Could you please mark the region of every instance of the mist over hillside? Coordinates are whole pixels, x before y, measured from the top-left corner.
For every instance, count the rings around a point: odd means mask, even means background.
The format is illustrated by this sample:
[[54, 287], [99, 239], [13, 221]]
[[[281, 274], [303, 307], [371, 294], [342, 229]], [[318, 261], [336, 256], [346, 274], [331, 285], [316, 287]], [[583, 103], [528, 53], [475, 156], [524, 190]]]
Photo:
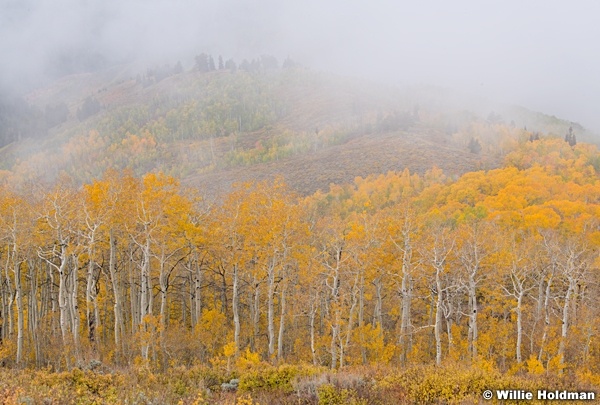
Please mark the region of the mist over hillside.
[[63, 171], [82, 183], [100, 177], [108, 169], [130, 169], [138, 175], [151, 171], [168, 173], [212, 192], [226, 191], [233, 182], [270, 178], [282, 174], [293, 187], [304, 193], [328, 189], [330, 183], [348, 183], [358, 176], [408, 169], [421, 174], [435, 166], [455, 177], [469, 171], [497, 167], [511, 146], [534, 133], [562, 137], [571, 127], [581, 142], [594, 137], [576, 123], [435, 86], [384, 86], [376, 82], [310, 70], [289, 58], [282, 61], [267, 55], [240, 61], [200, 52], [191, 67], [184, 67], [181, 62], [143, 67], [139, 64], [125, 64], [97, 71], [68, 75], [27, 93], [23, 98], [7, 98], [0, 112], [3, 124], [0, 134], [1, 175], [13, 183], [40, 179], [53, 180]]
[[[598, 27], [592, 19], [598, 8], [593, 4], [553, 7], [542, 4], [511, 2], [486, 7], [472, 0], [406, 5], [385, 1], [371, 6], [335, 1], [322, 4], [312, 1], [297, 5], [266, 0], [251, 4], [241, 0], [191, 2], [155, 0], [148, 4], [137, 0], [75, 3], [69, 0], [53, 2], [32, 0], [4, 2], [0, 16], [0, 152], [2, 176], [29, 180], [40, 175], [50, 180], [63, 170], [81, 181], [99, 176], [108, 168], [162, 171], [193, 181], [224, 179], [261, 177], [279, 170], [291, 177], [298, 175], [294, 162], [310, 155], [316, 170], [333, 165], [310, 190], [376, 171], [408, 167], [417, 171], [437, 164], [455, 176], [472, 169], [494, 167], [505, 151], [499, 125], [561, 137], [572, 127], [580, 141], [597, 142], [599, 95], [593, 50]], [[483, 143], [479, 156], [463, 155], [472, 139]], [[373, 148], [366, 159], [357, 159], [351, 149]], [[328, 147], [348, 148], [347, 163], [341, 150], [330, 156]], [[379, 157], [379, 150], [398, 155], [398, 160]], [[429, 155], [440, 145], [448, 156]], [[342, 169], [360, 160], [365, 168]]]

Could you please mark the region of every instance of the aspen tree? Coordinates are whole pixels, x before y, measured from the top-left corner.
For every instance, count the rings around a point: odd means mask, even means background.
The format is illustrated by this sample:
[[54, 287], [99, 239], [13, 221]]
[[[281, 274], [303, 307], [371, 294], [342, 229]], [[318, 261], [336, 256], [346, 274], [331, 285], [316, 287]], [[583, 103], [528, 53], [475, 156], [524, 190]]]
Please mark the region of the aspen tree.
[[[71, 179], [64, 177], [50, 190], [44, 194], [39, 214], [42, 228], [40, 233], [46, 238], [46, 245], [38, 247], [38, 255], [43, 259], [58, 273], [59, 281], [58, 302], [60, 313], [60, 326], [63, 345], [67, 348], [72, 343], [76, 357], [79, 361], [80, 351], [79, 332], [78, 328], [80, 316], [77, 301], [76, 288], [76, 274], [78, 263], [72, 261], [77, 256], [81, 247], [76, 242], [77, 231], [79, 227], [78, 208], [76, 204], [77, 198]], [[70, 333], [72, 341], [68, 339]]]
[[420, 244], [421, 256], [425, 258], [434, 271], [434, 278], [435, 312], [434, 332], [436, 352], [435, 355], [435, 361], [437, 366], [441, 365], [443, 356], [442, 349], [442, 330], [443, 326], [442, 322], [444, 315], [444, 297], [448, 295], [450, 287], [447, 282], [445, 277], [448, 271], [449, 259], [456, 245], [455, 236], [448, 222], [446, 222], [440, 212], [434, 210], [428, 216], [426, 224], [427, 231], [425, 231]]

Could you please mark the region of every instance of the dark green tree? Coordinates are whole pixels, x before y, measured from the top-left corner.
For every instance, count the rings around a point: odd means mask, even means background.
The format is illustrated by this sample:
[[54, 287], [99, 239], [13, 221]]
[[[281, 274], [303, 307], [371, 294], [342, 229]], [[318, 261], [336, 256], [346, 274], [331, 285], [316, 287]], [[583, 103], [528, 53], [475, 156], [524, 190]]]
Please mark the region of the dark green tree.
[[82, 105], [77, 111], [77, 118], [82, 121], [96, 114], [101, 110], [101, 106], [98, 100], [94, 96], [90, 96], [85, 99]]
[[209, 55], [203, 53], [201, 54], [196, 56], [195, 59], [196, 64], [195, 65], [196, 69], [202, 72], [207, 72], [210, 70], [209, 59]]
[[469, 150], [471, 153], [478, 154], [481, 152], [482, 148], [481, 144], [480, 144], [479, 140], [475, 139], [476, 138], [471, 138], [468, 145]]

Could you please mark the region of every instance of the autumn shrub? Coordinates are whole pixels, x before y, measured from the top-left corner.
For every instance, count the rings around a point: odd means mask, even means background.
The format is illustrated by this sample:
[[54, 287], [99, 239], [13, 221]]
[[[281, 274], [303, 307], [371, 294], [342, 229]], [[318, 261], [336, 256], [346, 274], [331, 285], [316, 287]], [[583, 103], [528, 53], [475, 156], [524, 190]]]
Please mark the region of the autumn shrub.
[[334, 371], [322, 369], [315, 369], [313, 374], [298, 376], [293, 383], [296, 396], [301, 400], [311, 403], [315, 402], [324, 403], [335, 403], [346, 400], [358, 401], [367, 398], [372, 394], [371, 385], [372, 375], [373, 377], [375, 368], [360, 367], [345, 371]]
[[444, 367], [417, 367], [417, 366], [391, 374], [381, 380], [378, 384], [380, 388], [389, 388], [393, 386], [397, 392], [401, 392], [410, 403], [420, 404], [439, 403], [461, 403], [473, 401], [477, 402], [481, 397], [482, 392], [488, 389], [503, 389], [516, 388], [525, 389], [524, 382], [492, 371], [484, 371], [480, 369], [452, 365]]
[[357, 398], [355, 390], [345, 389], [340, 389], [331, 384], [323, 384], [318, 389], [318, 405], [344, 405], [348, 404], [357, 405], [368, 404], [367, 400], [363, 398]]
[[214, 390], [218, 390], [223, 382], [229, 381], [234, 375], [221, 373], [217, 370], [203, 366], [195, 366], [193, 367], [177, 367], [170, 369], [168, 373], [160, 374], [158, 379], [159, 385], [168, 387], [170, 391], [177, 395], [182, 396], [202, 390], [209, 389]]
[[5, 370], [0, 370], [0, 404], [34, 403], [83, 404], [118, 403], [122, 394], [127, 388], [124, 376], [120, 374], [100, 374], [87, 370], [73, 369], [72, 371], [54, 372], [47, 370], [33, 370], [29, 369], [19, 370]]
[[99, 400], [109, 403], [116, 402], [118, 395], [117, 387], [123, 386], [124, 382], [123, 376], [115, 374], [108, 374], [106, 375], [95, 373], [91, 371], [83, 371], [75, 368], [72, 372], [65, 375], [65, 382], [73, 386], [77, 393], [89, 398], [90, 403], [95, 403]]
[[465, 400], [471, 396], [478, 395], [490, 386], [492, 379], [488, 376], [480, 372], [475, 372], [461, 373], [451, 369], [442, 371], [438, 370], [428, 370], [423, 375], [422, 379], [414, 379], [408, 382], [407, 386], [409, 397], [417, 403], [431, 403], [435, 401], [449, 402]]
[[20, 395], [20, 392], [18, 388], [13, 387], [11, 388], [0, 388], [0, 404], [5, 405], [10, 405], [19, 403], [22, 398]]
[[232, 374], [223, 374], [220, 370], [202, 365], [194, 365], [189, 367], [181, 366], [171, 368], [166, 372], [158, 372], [147, 366], [141, 365], [132, 368], [128, 371], [124, 371], [127, 377], [127, 383], [128, 387], [126, 389], [129, 400], [136, 400], [131, 396], [133, 391], [137, 394], [142, 393], [144, 396], [160, 403], [176, 403], [183, 400], [202, 397], [206, 391], [220, 391], [220, 384], [232, 378]]
[[11, 366], [14, 362], [14, 354], [16, 351], [16, 343], [12, 340], [7, 339], [0, 344], [0, 363], [4, 366]]
[[[0, 368], [0, 404], [34, 403], [67, 404], [107, 404], [111, 403], [150, 404], [201, 404], [205, 403], [228, 404], [240, 403], [283, 404], [348, 404], [395, 403], [403, 405], [412, 404], [469, 404], [480, 403], [483, 390], [516, 389], [532, 392], [542, 389], [578, 391], [598, 391], [600, 380], [597, 375], [587, 371], [572, 375], [552, 373], [530, 374], [525, 371], [512, 375], [454, 363], [441, 366], [413, 366], [405, 368], [362, 366], [336, 370], [303, 365], [262, 366], [239, 374], [239, 392], [223, 392], [220, 384], [231, 380], [237, 373], [226, 374], [205, 365], [172, 368], [167, 372], [156, 372], [147, 367], [133, 367], [107, 373], [76, 369], [55, 373], [47, 369], [34, 370], [28, 369], [19, 370]], [[534, 399], [531, 403], [542, 403]], [[509, 404], [518, 402], [505, 401]]]
[[241, 375], [239, 386], [240, 391], [277, 390], [286, 393], [292, 393], [295, 389], [294, 385], [297, 378], [311, 376], [323, 371], [319, 368], [308, 366], [283, 365], [278, 367], [271, 367], [261, 368]]
[[11, 370], [0, 368], [0, 404], [17, 404], [19, 398], [21, 398], [25, 391], [18, 383], [18, 378], [16, 378], [17, 373]]
[[[584, 390], [588, 391], [597, 389], [589, 379], [553, 374], [536, 375], [530, 374], [511, 375], [458, 364], [449, 364], [441, 367], [427, 366], [416, 366], [405, 369], [389, 369], [386, 375], [376, 381], [374, 391], [370, 397], [382, 399], [386, 402], [421, 404], [441, 403], [448, 404], [479, 403], [482, 393], [486, 390], [516, 389], [532, 392], [543, 389], [562, 390]], [[506, 401], [507, 404], [519, 402]]]

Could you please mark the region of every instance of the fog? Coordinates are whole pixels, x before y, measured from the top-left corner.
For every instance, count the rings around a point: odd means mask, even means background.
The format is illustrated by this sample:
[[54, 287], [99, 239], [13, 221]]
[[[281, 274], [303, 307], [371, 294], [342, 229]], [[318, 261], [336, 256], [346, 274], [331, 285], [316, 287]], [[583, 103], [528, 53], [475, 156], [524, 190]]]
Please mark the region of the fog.
[[600, 80], [599, 25], [600, 4], [593, 1], [479, 1], [471, 0], [410, 2], [388, 1], [369, 2], [352, 0], [341, 1], [209, 0], [0, 0], [0, 85], [3, 91], [23, 91], [62, 75], [140, 60], [148, 64], [182, 61], [189, 66], [194, 55], [204, 52], [240, 59], [272, 54], [281, 60], [288, 56], [308, 67], [395, 84], [435, 84], [518, 105], [577, 122], [600, 133]]

